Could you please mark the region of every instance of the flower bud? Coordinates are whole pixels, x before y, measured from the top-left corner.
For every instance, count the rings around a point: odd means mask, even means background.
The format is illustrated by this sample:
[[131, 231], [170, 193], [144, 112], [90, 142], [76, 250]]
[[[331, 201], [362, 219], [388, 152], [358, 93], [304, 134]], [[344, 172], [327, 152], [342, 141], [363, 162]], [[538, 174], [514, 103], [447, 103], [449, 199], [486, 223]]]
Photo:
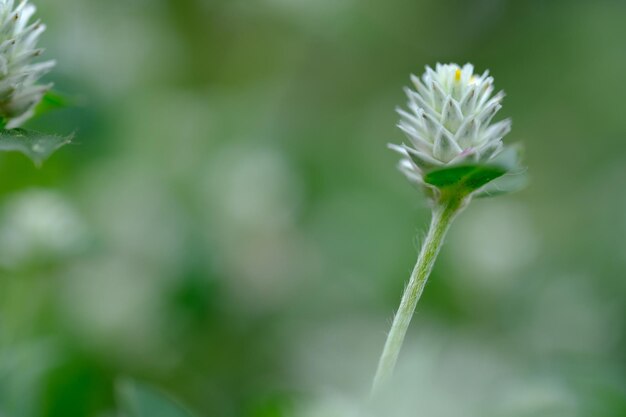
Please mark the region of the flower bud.
[[390, 145], [392, 149], [400, 153], [403, 157], [400, 163], [400, 168], [408, 178], [420, 183], [424, 183], [424, 176], [430, 171], [448, 166], [472, 163], [484, 163], [490, 161], [503, 150], [502, 139], [510, 130], [511, 123], [509, 119], [493, 123], [494, 117], [500, 109], [504, 93], [500, 92], [494, 95], [493, 78], [486, 72], [481, 75], [474, 74], [474, 68], [470, 63], [460, 67], [456, 64], [437, 64], [434, 70], [428, 67], [422, 77], [410, 76], [414, 89], [405, 88], [408, 99], [408, 110], [396, 109], [401, 118], [397, 126], [407, 135], [408, 144]]
[[36, 85], [39, 79], [54, 67], [55, 61], [49, 61], [36, 63], [32, 62], [44, 52], [36, 47], [39, 36], [45, 31], [45, 25], [37, 21], [29, 23], [36, 10], [35, 6], [29, 4], [27, 0], [22, 0], [16, 5], [14, 0], [0, 0], [0, 117], [4, 119], [7, 128], [17, 128], [34, 114], [34, 109], [52, 85]]

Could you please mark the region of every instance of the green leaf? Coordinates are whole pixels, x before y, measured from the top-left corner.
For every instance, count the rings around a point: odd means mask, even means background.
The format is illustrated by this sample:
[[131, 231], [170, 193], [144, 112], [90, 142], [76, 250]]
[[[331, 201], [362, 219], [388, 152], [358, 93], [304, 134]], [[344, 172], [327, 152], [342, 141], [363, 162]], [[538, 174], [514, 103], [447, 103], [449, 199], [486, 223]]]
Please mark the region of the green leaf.
[[429, 173], [424, 177], [426, 183], [441, 189], [446, 188], [456, 188], [460, 191], [468, 192], [472, 192], [480, 188], [491, 181], [503, 175], [507, 172], [506, 168], [494, 165], [470, 165], [454, 166], [436, 170]]
[[527, 186], [529, 181], [528, 176], [525, 172], [520, 172], [518, 173], [508, 173], [487, 184], [475, 194], [475, 197], [480, 198], [486, 198], [516, 192], [521, 190]]
[[36, 106], [35, 110], [34, 117], [37, 117], [47, 112], [64, 108], [73, 106], [76, 104], [76, 100], [66, 95], [56, 91], [48, 91], [44, 96], [40, 103]]
[[134, 381], [126, 380], [121, 380], [117, 386], [117, 394], [120, 407], [124, 417], [194, 417], [191, 413], [165, 394]]
[[494, 158], [484, 163], [464, 164], [437, 169], [426, 174], [424, 178], [425, 182], [437, 188], [450, 190], [454, 193], [469, 194], [478, 190], [479, 196], [485, 196], [501, 194], [516, 191], [524, 187], [528, 181], [520, 164], [522, 149], [519, 145], [512, 145], [507, 147]]
[[38, 167], [57, 150], [63, 146], [68, 144], [72, 141], [73, 135], [65, 137], [21, 129], [13, 129], [9, 130], [0, 130], [0, 150], [5, 152], [14, 151], [20, 152], [29, 157]]
[[525, 168], [521, 166], [520, 162], [522, 158], [523, 148], [519, 145], [511, 145], [503, 150], [499, 155], [490, 162], [490, 164], [495, 164], [506, 169], [508, 173], [487, 184], [474, 195], [479, 198], [491, 197], [499, 195], [511, 193], [519, 191], [527, 186], [529, 181]]

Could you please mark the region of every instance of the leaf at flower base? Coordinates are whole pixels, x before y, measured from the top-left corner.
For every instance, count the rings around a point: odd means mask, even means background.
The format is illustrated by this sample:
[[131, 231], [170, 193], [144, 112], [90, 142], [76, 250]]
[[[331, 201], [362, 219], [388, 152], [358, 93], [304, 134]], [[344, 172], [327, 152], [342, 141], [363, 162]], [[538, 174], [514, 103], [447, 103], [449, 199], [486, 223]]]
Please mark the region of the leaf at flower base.
[[497, 165], [479, 164], [473, 164], [471, 165], [465, 165], [448, 167], [432, 171], [425, 175], [424, 180], [426, 183], [440, 189], [449, 188], [454, 188], [466, 193], [470, 193], [482, 187], [493, 180], [502, 176], [507, 173], [506, 168]]
[[497, 157], [490, 161], [490, 164], [496, 164], [501, 167], [506, 168], [507, 172], [506, 174], [487, 184], [475, 193], [475, 197], [482, 198], [489, 197], [516, 192], [526, 187], [529, 181], [525, 168], [521, 166], [520, 162], [522, 158], [523, 148], [519, 145], [511, 145], [503, 150]]
[[15, 151], [20, 152], [29, 157], [38, 167], [57, 150], [63, 146], [68, 144], [72, 141], [73, 135], [64, 137], [62, 136], [48, 134], [22, 129], [13, 129], [9, 130], [0, 130], [0, 152], [6, 152]]
[[70, 97], [62, 93], [55, 91], [51, 90], [46, 93], [39, 104], [36, 106], [35, 111], [33, 117], [37, 117], [41, 115], [50, 111], [62, 109], [67, 107], [71, 107], [76, 105], [76, 99]]
[[486, 198], [516, 192], [522, 190], [527, 186], [529, 181], [528, 176], [525, 172], [520, 172], [518, 173], [508, 173], [487, 184], [475, 194], [475, 197], [480, 198]]
[[463, 164], [450, 166], [432, 171], [425, 175], [424, 181], [428, 184], [440, 189], [454, 189], [459, 192], [467, 194], [480, 190], [480, 195], [485, 191], [494, 195], [514, 191], [523, 187], [526, 182], [524, 171], [520, 164], [522, 148], [516, 145], [507, 147], [494, 158], [487, 162]]
[[124, 417], [193, 417], [193, 415], [183, 407], [163, 393], [134, 381], [126, 380], [118, 381], [117, 388], [117, 394], [120, 410]]

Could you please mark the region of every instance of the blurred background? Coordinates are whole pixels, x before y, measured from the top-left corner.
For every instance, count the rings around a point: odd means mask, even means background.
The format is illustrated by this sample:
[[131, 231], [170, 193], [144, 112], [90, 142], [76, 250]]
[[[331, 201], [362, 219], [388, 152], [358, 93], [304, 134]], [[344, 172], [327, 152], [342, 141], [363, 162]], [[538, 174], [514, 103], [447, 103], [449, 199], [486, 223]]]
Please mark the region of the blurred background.
[[524, 142], [532, 184], [519, 194], [474, 202], [453, 228], [414, 319], [399, 363], [393, 403], [377, 415], [445, 417], [626, 416], [626, 107], [626, 1], [403, 0], [39, 0], [39, 15], [49, 26], [40, 44], [59, 65], [49, 77], [60, 91], [79, 97], [84, 104], [31, 121], [28, 128], [66, 134], [77, 131], [76, 143], [61, 150], [39, 170], [20, 154], [0, 154], [0, 415], [4, 417], [117, 417], [116, 387], [121, 379], [133, 379], [175, 398], [198, 416], [243, 417], [354, 417], [368, 390], [382, 346], [430, 216], [425, 199], [395, 169], [397, 158], [385, 145], [403, 140], [393, 108], [404, 104], [409, 75], [437, 62], [472, 62], [480, 73], [488, 68], [507, 95], [501, 115], [515, 121], [507, 142]]

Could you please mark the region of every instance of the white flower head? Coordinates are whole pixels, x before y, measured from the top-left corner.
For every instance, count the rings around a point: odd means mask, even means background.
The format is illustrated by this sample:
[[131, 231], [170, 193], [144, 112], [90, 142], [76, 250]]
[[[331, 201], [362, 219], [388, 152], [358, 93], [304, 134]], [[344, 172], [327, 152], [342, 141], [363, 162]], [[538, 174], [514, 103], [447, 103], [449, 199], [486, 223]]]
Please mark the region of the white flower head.
[[17, 3], [13, 0], [0, 0], [0, 115], [5, 121], [8, 129], [18, 127], [33, 115], [35, 108], [52, 85], [38, 85], [37, 81], [55, 66], [55, 61], [38, 62], [34, 63], [34, 59], [42, 54], [43, 50], [37, 49], [36, 45], [39, 37], [45, 30], [45, 25], [38, 20], [30, 24], [29, 22], [37, 9], [26, 0], [21, 0]]
[[509, 119], [493, 123], [493, 118], [500, 109], [504, 93], [500, 92], [494, 95], [493, 79], [486, 70], [482, 75], [475, 74], [473, 65], [465, 64], [462, 68], [456, 64], [437, 64], [434, 70], [428, 66], [422, 77], [410, 76], [415, 89], [405, 88], [408, 99], [408, 111], [397, 109], [401, 117], [398, 126], [406, 135], [410, 144], [390, 145], [392, 149], [400, 153], [403, 157], [400, 163], [400, 168], [409, 179], [422, 183], [425, 174], [433, 170], [447, 166], [468, 163], [483, 163], [492, 159], [502, 151], [502, 138], [510, 131], [511, 123]]

